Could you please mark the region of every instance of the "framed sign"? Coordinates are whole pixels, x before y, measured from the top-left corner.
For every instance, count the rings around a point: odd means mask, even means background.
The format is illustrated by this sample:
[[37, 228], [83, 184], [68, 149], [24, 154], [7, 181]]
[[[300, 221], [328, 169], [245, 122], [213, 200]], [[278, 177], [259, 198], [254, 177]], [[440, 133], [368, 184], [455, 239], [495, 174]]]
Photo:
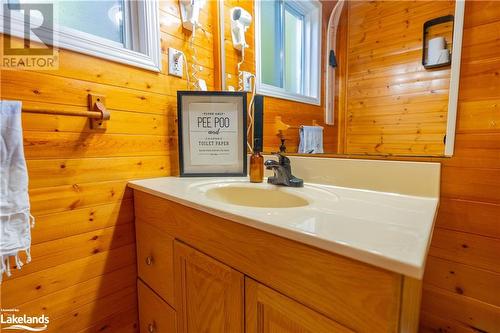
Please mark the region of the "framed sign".
[[180, 177], [230, 176], [247, 176], [247, 155], [246, 132], [247, 124], [246, 93], [242, 92], [211, 91], [178, 91], [177, 95], [178, 115], [178, 132]]

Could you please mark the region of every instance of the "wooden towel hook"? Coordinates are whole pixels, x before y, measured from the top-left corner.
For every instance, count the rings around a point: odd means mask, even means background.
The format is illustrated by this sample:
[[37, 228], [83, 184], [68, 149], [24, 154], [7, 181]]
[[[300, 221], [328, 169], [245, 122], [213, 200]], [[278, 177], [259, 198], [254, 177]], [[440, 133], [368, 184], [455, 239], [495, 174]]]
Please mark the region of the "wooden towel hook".
[[[283, 137], [283, 132], [290, 129], [300, 129], [300, 126], [292, 126], [283, 122], [281, 116], [275, 116], [275, 120], [274, 125], [276, 134], [281, 138]], [[312, 120], [312, 126], [318, 126], [318, 124], [316, 120]]]

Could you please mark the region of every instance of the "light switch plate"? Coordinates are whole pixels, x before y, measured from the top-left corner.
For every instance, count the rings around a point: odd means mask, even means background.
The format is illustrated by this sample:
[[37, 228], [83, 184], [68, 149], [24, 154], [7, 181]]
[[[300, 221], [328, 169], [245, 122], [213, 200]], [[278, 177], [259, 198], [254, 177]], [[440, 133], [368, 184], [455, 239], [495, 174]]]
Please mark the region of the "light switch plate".
[[168, 74], [182, 78], [183, 76], [184, 57], [182, 52], [176, 49], [170, 47], [168, 50], [169, 61], [168, 66]]

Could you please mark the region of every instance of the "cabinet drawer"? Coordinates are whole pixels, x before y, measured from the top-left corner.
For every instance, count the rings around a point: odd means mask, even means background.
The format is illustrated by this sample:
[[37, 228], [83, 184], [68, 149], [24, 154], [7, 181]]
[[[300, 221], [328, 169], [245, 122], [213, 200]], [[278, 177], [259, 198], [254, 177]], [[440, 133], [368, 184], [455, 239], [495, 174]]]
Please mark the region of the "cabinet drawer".
[[352, 333], [353, 331], [293, 300], [245, 276], [245, 314], [246, 328], [245, 332], [250, 333], [267, 333], [276, 332], [299, 333], [307, 332], [322, 333]]
[[173, 261], [173, 243], [174, 239], [168, 235], [143, 222], [136, 222], [136, 229], [137, 256], [138, 270], [139, 277], [167, 302], [172, 306], [174, 303], [174, 284]]
[[175, 310], [173, 309], [140, 280], [138, 280], [139, 317], [140, 327], [140, 333], [176, 333], [176, 319]]

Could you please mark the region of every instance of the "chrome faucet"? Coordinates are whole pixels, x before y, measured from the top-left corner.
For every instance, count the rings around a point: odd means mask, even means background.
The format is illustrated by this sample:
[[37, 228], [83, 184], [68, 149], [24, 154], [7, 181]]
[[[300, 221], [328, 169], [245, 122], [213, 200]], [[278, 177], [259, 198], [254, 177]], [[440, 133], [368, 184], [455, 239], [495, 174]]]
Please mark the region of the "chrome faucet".
[[291, 170], [290, 159], [286, 157], [283, 153], [277, 153], [278, 161], [272, 160], [267, 160], [264, 164], [267, 170], [273, 170], [274, 176], [268, 178], [268, 183], [276, 185], [280, 185], [292, 187], [303, 187], [303, 180], [293, 176]]

